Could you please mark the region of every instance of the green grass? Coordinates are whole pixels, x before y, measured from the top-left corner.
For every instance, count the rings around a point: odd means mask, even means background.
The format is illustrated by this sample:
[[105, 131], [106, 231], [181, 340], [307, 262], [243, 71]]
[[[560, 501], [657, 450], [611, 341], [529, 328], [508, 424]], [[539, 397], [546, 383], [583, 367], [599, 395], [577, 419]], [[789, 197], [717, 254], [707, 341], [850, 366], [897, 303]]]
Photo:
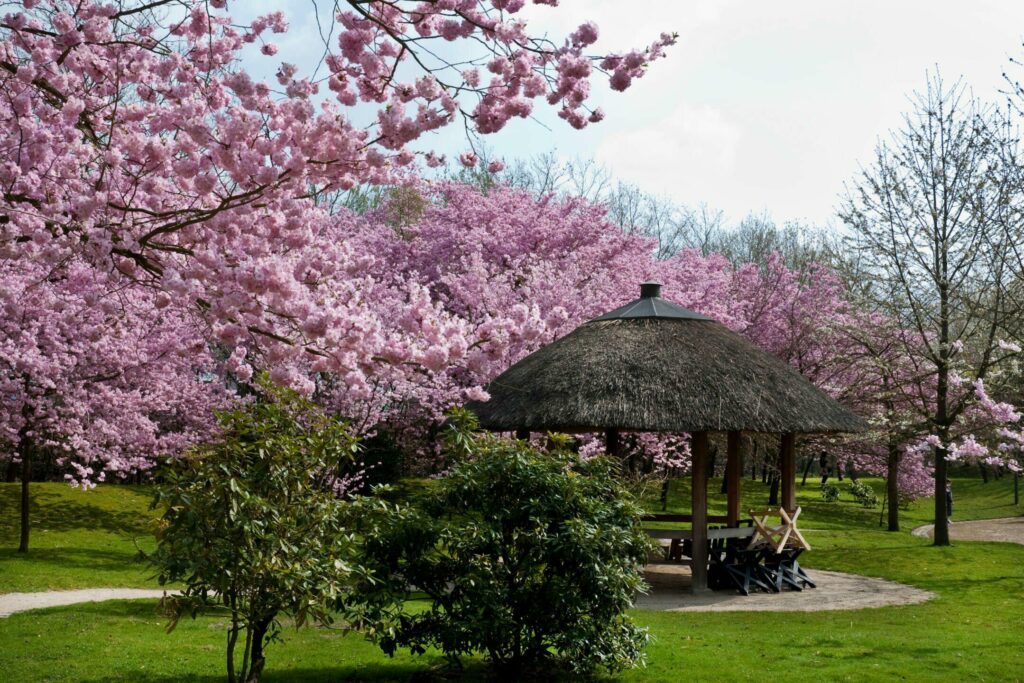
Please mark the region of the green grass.
[[[800, 486], [798, 476], [797, 503], [803, 509], [798, 523], [803, 529], [879, 529], [880, 507], [866, 508], [854, 503], [848, 491], [849, 478], [841, 482], [831, 477], [829, 482], [838, 485], [841, 491], [841, 500], [836, 503], [825, 503], [821, 498], [819, 484], [820, 480], [810, 476], [806, 486]], [[1008, 517], [1024, 515], [1024, 504], [1013, 505], [1013, 478], [1007, 476], [984, 483], [980, 478], [968, 476], [956, 476], [951, 479], [954, 496], [954, 521]], [[907, 510], [900, 510], [901, 529], [909, 530], [934, 521], [934, 505], [932, 497], [912, 502]], [[667, 512], [687, 514], [690, 510], [690, 478], [672, 479], [668, 500]], [[768, 500], [768, 486], [748, 477], [742, 481], [742, 512], [755, 508], [764, 508]], [[726, 515], [726, 495], [720, 493], [721, 478], [709, 480], [709, 514]], [[649, 490], [644, 498], [644, 506], [651, 511], [662, 511], [657, 491]], [[884, 480], [877, 478], [861, 478], [860, 481], [871, 485], [882, 501], [885, 485]]]
[[[1020, 680], [1024, 671], [1024, 545], [960, 542], [949, 548], [935, 548], [905, 532], [893, 534], [877, 529], [878, 511], [857, 507], [846, 494], [840, 503], [824, 504], [811, 482], [799, 495], [814, 551], [804, 556], [809, 567], [854, 572], [896, 580], [936, 592], [936, 600], [912, 606], [836, 612], [798, 613], [674, 613], [634, 611], [635, 620], [650, 627], [655, 638], [648, 650], [648, 667], [621, 676], [626, 681], [727, 680]], [[144, 681], [223, 680], [223, 617], [211, 616], [183, 622], [169, 635], [150, 600], [73, 606], [15, 615], [0, 622], [0, 679], [14, 681]], [[68, 569], [47, 559], [34, 565], [35, 550], [12, 576], [6, 554], [0, 568], [0, 585], [30, 583], [31, 569], [40, 575], [54, 571], [76, 585], [94, 576], [93, 585], [147, 585], [128, 580], [145, 574], [127, 561], [134, 552], [130, 537], [145, 530], [145, 490], [108, 487], [84, 494], [61, 488], [39, 487], [40, 517], [49, 521], [52, 536], [36, 545], [41, 553], [77, 548], [81, 566]], [[284, 631], [284, 642], [270, 646], [266, 681], [393, 680], [428, 680], [449, 674], [435, 653], [417, 659], [403, 654], [391, 660], [357, 635], [315, 628]], [[1012, 506], [1011, 483], [1005, 479], [987, 484], [967, 479], [955, 479], [959, 519], [1010, 516], [1023, 512]], [[927, 522], [930, 508], [926, 500], [904, 515], [906, 529]], [[748, 480], [745, 506], [761, 506], [766, 491]], [[670, 500], [675, 511], [686, 512], [686, 482], [678, 482]], [[92, 551], [115, 552], [108, 563], [90, 571]], [[468, 679], [484, 678], [478, 662], [469, 667]], [[4, 489], [4, 520], [11, 494]], [[38, 577], [43, 586], [54, 579]]]
[[31, 521], [30, 550], [28, 554], [18, 554], [20, 485], [3, 483], [0, 487], [0, 592], [35, 591], [93, 587], [156, 587], [147, 568], [136, 560], [138, 546], [149, 551], [153, 546], [149, 488], [144, 486], [101, 485], [90, 491], [83, 491], [61, 483], [32, 483], [31, 488]]

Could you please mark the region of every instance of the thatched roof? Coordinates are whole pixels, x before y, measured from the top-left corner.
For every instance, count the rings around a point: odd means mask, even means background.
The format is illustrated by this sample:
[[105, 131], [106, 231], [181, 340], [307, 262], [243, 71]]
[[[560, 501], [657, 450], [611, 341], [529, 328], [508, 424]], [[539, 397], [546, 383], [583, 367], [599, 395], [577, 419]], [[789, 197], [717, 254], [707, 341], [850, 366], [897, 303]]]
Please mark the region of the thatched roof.
[[513, 365], [489, 385], [490, 401], [469, 403], [484, 428], [505, 431], [515, 430], [580, 432], [610, 429], [661, 432], [726, 431], [821, 433], [861, 431], [866, 423], [816, 387], [786, 363], [717, 322], [660, 298], [657, 284], [645, 283], [641, 298], [585, 324]]

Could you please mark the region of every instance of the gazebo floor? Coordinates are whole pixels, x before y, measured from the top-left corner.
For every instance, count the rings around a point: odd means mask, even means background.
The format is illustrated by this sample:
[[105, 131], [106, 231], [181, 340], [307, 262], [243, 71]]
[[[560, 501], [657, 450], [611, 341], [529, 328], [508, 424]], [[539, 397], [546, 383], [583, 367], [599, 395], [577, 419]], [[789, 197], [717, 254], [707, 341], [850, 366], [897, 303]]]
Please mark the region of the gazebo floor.
[[690, 594], [690, 570], [688, 566], [669, 563], [655, 563], [645, 567], [645, 576], [651, 587], [649, 594], [639, 596], [634, 605], [637, 609], [664, 611], [816, 611], [856, 609], [921, 603], [935, 597], [933, 593], [891, 581], [851, 574], [819, 570], [807, 570], [818, 587], [801, 591], [786, 590], [781, 593], [754, 593], [744, 596], [735, 591], [711, 591], [697, 595]]

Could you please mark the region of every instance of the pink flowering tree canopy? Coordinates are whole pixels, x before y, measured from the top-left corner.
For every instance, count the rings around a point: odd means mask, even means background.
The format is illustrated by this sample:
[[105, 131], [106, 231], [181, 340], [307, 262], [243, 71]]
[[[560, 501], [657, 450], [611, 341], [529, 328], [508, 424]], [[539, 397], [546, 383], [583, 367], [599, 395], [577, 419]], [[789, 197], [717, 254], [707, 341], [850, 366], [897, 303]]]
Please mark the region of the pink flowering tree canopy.
[[[517, 16], [522, 0], [414, 2], [354, 1], [338, 5], [335, 38], [325, 59], [327, 77], [313, 79], [291, 64], [280, 64], [275, 82], [256, 81], [239, 63], [244, 46], [261, 42], [264, 60], [276, 54], [269, 36], [288, 32], [288, 21], [280, 11], [257, 17], [247, 27], [234, 24], [225, 1], [83, 2], [28, 0], [0, 19], [0, 76], [6, 96], [0, 103], [0, 127], [8, 144], [0, 154], [0, 255], [52, 265], [74, 256], [100, 271], [163, 290], [165, 296], [200, 307], [224, 341], [279, 358], [312, 353], [334, 372], [354, 371], [347, 347], [331, 349], [318, 316], [317, 269], [282, 268], [294, 251], [322, 243], [326, 214], [316, 198], [361, 184], [387, 184], [412, 173], [417, 155], [410, 145], [424, 134], [461, 120], [480, 135], [497, 132], [512, 118], [528, 116], [537, 102], [554, 107], [574, 128], [598, 121], [602, 114], [587, 108], [591, 85], [598, 77], [623, 90], [675, 40], [666, 33], [646, 47], [621, 54], [590, 55], [598, 28], [589, 22], [563, 39], [537, 38]], [[436, 57], [435, 42], [484, 50], [483, 74], [476, 66], [459, 69]], [[376, 109], [375, 121], [369, 128], [354, 122], [356, 107]]]
[[[54, 454], [72, 481], [88, 485], [109, 475], [145, 470], [159, 454], [178, 452], [207, 431], [212, 409], [223, 397], [215, 387], [251, 380], [254, 364], [268, 369], [273, 380], [312, 394], [316, 377], [360, 411], [349, 412], [367, 425], [378, 423], [383, 392], [408, 385], [460, 359], [466, 349], [466, 322], [448, 313], [426, 289], [398, 276], [370, 277], [370, 257], [337, 240], [339, 228], [320, 199], [360, 185], [390, 184], [416, 173], [418, 152], [411, 145], [425, 134], [460, 121], [477, 134], [490, 134], [545, 103], [576, 128], [601, 120], [602, 112], [587, 107], [591, 84], [601, 78], [621, 91], [675, 40], [667, 33], [643, 48], [621, 54], [591, 55], [599, 30], [589, 22], [560, 40], [532, 36], [518, 14], [523, 1], [349, 2], [338, 5], [323, 78], [282, 62], [270, 83], [252, 77], [240, 59], [247, 45], [259, 45], [264, 60], [278, 52], [270, 37], [288, 32], [287, 18], [276, 11], [238, 25], [224, 0], [79, 1], [26, 0], [6, 5], [0, 18], [0, 128], [7, 143], [0, 152], [0, 305], [4, 306], [0, 367], [5, 412], [0, 420], [4, 454], [30, 464], [30, 455]], [[435, 42], [484, 53], [459, 67], [436, 58]], [[356, 120], [355, 111], [374, 111], [372, 126]], [[438, 163], [438, 154], [422, 153], [426, 165]]]

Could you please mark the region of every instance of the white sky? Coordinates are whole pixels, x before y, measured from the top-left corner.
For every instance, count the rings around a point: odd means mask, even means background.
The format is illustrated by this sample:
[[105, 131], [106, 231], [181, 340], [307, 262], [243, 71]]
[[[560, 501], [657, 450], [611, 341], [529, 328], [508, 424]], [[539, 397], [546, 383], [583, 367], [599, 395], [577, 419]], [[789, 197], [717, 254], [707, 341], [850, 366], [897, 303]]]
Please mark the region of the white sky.
[[[534, 121], [516, 121], [486, 141], [496, 157], [528, 156], [555, 148], [561, 155], [592, 157], [607, 165], [617, 177], [686, 204], [705, 202], [736, 220], [748, 213], [766, 211], [778, 220], [799, 219], [821, 224], [832, 223], [837, 198], [862, 163], [868, 162], [876, 140], [898, 125], [912, 91], [924, 87], [926, 71], [938, 65], [948, 82], [962, 76], [980, 98], [998, 99], [1009, 57], [1024, 57], [1024, 2], [1017, 0], [865, 0], [840, 2], [816, 0], [563, 0], [558, 8], [532, 7], [525, 11], [533, 30], [562, 36], [583, 21], [594, 20], [602, 30], [597, 51], [617, 51], [648, 44], [662, 31], [678, 31], [679, 43], [626, 93], [612, 93], [602, 78], [594, 101], [605, 109], [606, 121], [577, 133], [547, 110]], [[273, 62], [292, 61], [305, 68], [318, 41], [307, 2], [261, 0], [245, 8], [284, 7], [293, 26]], [[458, 131], [447, 131], [429, 146], [454, 156], [468, 147]]]

